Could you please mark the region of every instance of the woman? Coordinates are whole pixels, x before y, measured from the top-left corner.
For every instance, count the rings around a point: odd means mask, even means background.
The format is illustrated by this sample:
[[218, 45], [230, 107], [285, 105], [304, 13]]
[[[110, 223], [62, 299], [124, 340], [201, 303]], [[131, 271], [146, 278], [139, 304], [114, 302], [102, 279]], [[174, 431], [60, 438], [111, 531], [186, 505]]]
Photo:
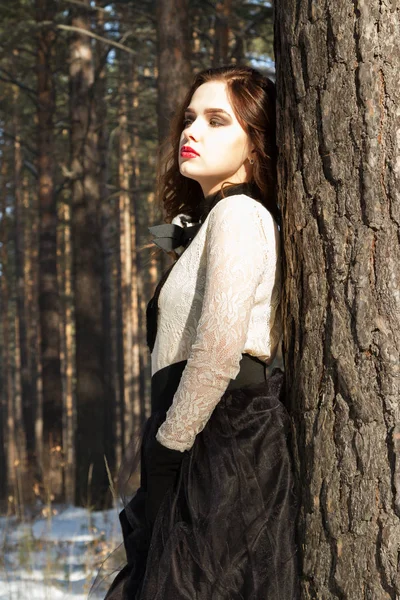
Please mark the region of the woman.
[[159, 236], [155, 243], [179, 257], [162, 278], [147, 309], [147, 330], [152, 366], [152, 413], [146, 424], [141, 445], [141, 486], [120, 516], [127, 559], [105, 598], [131, 600], [293, 600], [298, 597], [297, 557], [294, 536], [296, 505], [288, 442], [290, 420], [283, 402], [283, 373], [278, 367], [270, 371], [281, 337], [280, 305], [281, 265], [276, 193], [275, 84], [252, 68], [233, 66], [207, 70], [197, 75], [173, 123], [171, 133], [171, 155], [160, 181], [161, 197], [169, 224], [150, 229]]

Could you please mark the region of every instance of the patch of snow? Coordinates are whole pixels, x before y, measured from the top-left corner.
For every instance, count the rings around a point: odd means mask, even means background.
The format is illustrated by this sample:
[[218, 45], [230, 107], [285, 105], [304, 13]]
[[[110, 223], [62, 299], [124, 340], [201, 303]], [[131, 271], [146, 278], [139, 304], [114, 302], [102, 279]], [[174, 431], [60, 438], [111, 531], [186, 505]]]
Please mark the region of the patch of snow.
[[122, 536], [118, 515], [122, 505], [109, 510], [91, 512], [86, 509], [69, 506], [54, 506], [51, 517], [45, 518], [41, 516], [30, 523], [20, 523], [13, 517], [0, 517], [0, 539], [2, 546], [2, 560], [0, 566], [0, 600], [86, 600], [92, 582], [105, 558], [122, 543]]

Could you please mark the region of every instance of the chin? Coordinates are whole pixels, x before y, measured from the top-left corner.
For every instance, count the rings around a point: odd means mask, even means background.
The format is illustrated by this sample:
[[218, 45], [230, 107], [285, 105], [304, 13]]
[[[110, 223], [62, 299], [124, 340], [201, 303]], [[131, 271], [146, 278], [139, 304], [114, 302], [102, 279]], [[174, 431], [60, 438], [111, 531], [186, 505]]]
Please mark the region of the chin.
[[[186, 169], [183, 164], [180, 168], [180, 171], [181, 175], [187, 178], [192, 179], [198, 181], [198, 178], [195, 173], [192, 173], [190, 169]], [[183, 166], [184, 168], [181, 167]]]

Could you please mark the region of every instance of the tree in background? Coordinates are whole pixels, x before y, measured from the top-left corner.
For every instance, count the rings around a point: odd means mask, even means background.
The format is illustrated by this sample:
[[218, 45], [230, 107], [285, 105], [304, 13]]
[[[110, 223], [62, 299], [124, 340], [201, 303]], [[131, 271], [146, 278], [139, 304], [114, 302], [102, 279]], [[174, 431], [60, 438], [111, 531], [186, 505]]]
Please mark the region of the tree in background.
[[157, 54], [157, 99], [158, 131], [160, 143], [168, 135], [170, 123], [178, 102], [182, 100], [189, 86], [192, 77], [189, 20], [189, 5], [188, 0], [156, 0]]
[[[96, 98], [95, 62], [90, 38], [84, 31], [90, 29], [89, 13], [85, 8], [75, 7], [71, 11], [71, 25], [78, 30], [71, 35], [69, 71], [70, 82], [71, 156], [71, 178], [73, 273], [76, 333], [76, 371], [77, 375], [76, 394], [77, 412], [76, 453], [77, 459], [76, 500], [78, 504], [92, 501], [96, 507], [101, 504], [108, 487], [104, 458], [105, 438], [107, 434], [105, 416], [107, 399], [105, 392], [103, 311], [102, 301], [103, 273], [100, 224], [99, 152], [98, 121]], [[83, 4], [90, 5], [89, 0], [85, 0]]]
[[[42, 401], [40, 406], [37, 402], [37, 422], [41, 431], [37, 438], [37, 459], [40, 466], [41, 475], [52, 472], [52, 489], [59, 498], [63, 491], [63, 477], [62, 468], [59, 460], [57, 467], [49, 462], [50, 457], [61, 454], [53, 449], [62, 447], [62, 408], [63, 402], [62, 391], [60, 349], [61, 317], [60, 299], [57, 272], [57, 201], [55, 191], [54, 121], [56, 109], [54, 74], [54, 60], [56, 37], [52, 24], [56, 13], [56, 4], [50, 0], [36, 0], [36, 19], [38, 24], [37, 39], [37, 168], [37, 189], [39, 208], [39, 262], [38, 266], [39, 292], [38, 302], [40, 319], [41, 375]], [[42, 26], [42, 22], [48, 22], [47, 26]]]

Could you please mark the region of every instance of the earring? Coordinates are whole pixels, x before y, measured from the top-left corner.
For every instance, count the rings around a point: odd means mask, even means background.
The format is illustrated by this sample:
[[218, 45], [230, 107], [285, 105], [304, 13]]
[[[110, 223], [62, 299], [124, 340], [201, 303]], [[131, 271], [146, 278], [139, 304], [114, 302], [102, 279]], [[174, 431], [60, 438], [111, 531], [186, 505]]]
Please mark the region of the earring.
[[249, 162], [252, 166], [254, 163], [255, 162], [253, 158], [249, 158]]

